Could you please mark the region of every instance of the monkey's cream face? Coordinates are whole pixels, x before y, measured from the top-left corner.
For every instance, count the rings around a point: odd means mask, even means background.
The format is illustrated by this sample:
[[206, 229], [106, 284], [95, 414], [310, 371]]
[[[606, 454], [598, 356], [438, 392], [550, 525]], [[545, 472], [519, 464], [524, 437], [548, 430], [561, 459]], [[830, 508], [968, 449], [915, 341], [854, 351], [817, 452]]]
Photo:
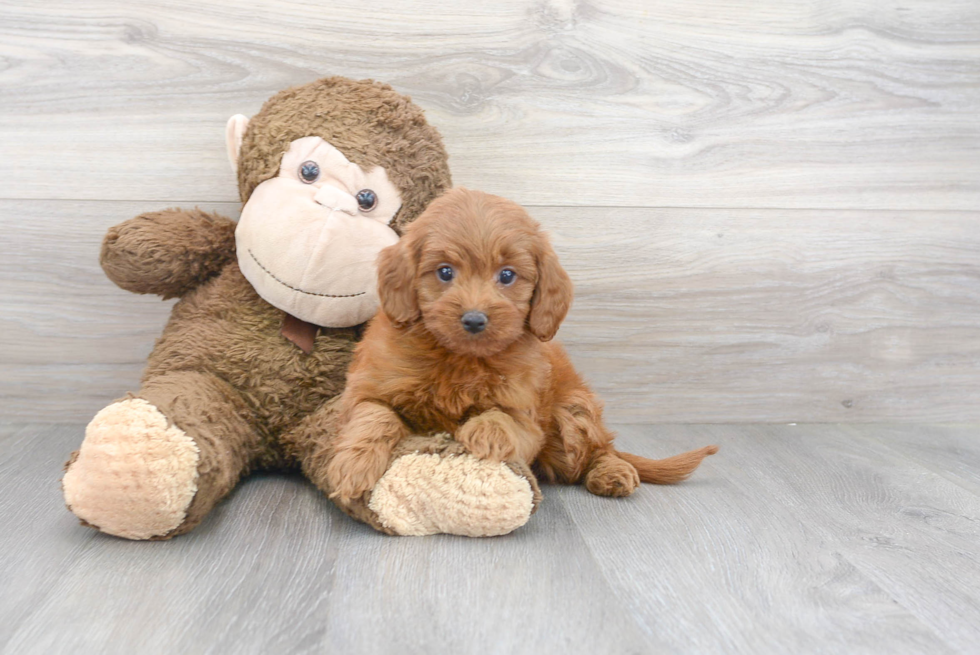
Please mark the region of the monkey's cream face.
[[236, 231], [237, 256], [242, 273], [263, 299], [274, 306], [310, 323], [328, 327], [346, 327], [360, 324], [372, 317], [378, 308], [376, 259], [381, 250], [398, 241], [398, 235], [387, 225], [401, 206], [401, 196], [380, 166], [365, 171], [320, 137], [309, 136], [295, 140], [282, 158], [279, 174], [256, 187], [243, 209]]

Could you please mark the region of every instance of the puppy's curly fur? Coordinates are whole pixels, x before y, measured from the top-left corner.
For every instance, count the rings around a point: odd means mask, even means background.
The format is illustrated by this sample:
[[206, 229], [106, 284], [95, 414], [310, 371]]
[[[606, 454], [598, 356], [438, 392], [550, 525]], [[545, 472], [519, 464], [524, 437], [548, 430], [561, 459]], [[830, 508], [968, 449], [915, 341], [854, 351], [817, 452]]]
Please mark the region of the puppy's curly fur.
[[[403, 240], [383, 251], [379, 260], [379, 287], [382, 311], [372, 320], [354, 355], [342, 401], [341, 423], [328, 476], [334, 496], [346, 503], [371, 489], [386, 469], [393, 447], [407, 435], [448, 431], [477, 457], [531, 463], [545, 480], [572, 483], [584, 480], [587, 490], [599, 495], [627, 496], [642, 482], [671, 483], [685, 479], [716, 447], [710, 446], [662, 460], [651, 460], [614, 450], [612, 433], [603, 425], [601, 404], [574, 369], [562, 346], [552, 340], [572, 302], [572, 284], [540, 226], [516, 203], [484, 193], [456, 188], [438, 199], [406, 230]], [[482, 314], [482, 326], [464, 323], [464, 315]]]

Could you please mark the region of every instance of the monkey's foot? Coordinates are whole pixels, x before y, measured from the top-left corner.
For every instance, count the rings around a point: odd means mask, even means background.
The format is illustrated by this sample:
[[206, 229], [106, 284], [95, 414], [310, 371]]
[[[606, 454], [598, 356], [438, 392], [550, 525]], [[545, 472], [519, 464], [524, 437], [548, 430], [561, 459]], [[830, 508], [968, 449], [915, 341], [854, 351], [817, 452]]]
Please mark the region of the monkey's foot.
[[526, 465], [509, 462], [502, 463], [479, 459], [467, 453], [462, 446], [445, 435], [434, 437], [413, 437], [402, 442], [389, 468], [370, 494], [368, 505], [386, 531], [405, 536], [418, 536], [442, 533], [474, 537], [495, 536], [509, 533], [524, 525], [540, 503], [541, 495], [536, 480]]
[[165, 536], [182, 524], [197, 490], [197, 469], [200, 453], [195, 441], [175, 425], [168, 425], [168, 420], [155, 406], [143, 399], [131, 398], [110, 405], [99, 412], [87, 426], [85, 438], [80, 449], [68, 462], [62, 482], [65, 500], [70, 510], [85, 523], [106, 533], [130, 539], [146, 539]]

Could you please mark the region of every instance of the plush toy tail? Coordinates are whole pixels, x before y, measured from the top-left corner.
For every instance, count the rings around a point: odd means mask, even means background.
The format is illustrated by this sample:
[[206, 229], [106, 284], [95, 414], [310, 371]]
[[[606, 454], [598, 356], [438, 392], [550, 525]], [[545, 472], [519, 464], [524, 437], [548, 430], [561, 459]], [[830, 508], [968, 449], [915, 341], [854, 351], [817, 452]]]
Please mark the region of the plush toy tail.
[[618, 455], [637, 469], [642, 482], [661, 484], [673, 484], [685, 480], [700, 464], [705, 457], [716, 453], [719, 449], [715, 444], [667, 458], [656, 460], [646, 458], [632, 454], [617, 451]]

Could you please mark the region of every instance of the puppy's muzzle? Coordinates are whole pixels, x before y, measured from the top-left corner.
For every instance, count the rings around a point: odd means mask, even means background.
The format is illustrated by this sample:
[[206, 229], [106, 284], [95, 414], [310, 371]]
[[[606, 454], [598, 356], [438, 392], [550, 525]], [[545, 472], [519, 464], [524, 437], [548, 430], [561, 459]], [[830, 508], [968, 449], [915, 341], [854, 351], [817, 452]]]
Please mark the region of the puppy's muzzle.
[[478, 311], [469, 311], [464, 314], [461, 319], [462, 324], [465, 330], [472, 334], [477, 334], [481, 332], [485, 329], [488, 322], [488, 319], [485, 313]]

